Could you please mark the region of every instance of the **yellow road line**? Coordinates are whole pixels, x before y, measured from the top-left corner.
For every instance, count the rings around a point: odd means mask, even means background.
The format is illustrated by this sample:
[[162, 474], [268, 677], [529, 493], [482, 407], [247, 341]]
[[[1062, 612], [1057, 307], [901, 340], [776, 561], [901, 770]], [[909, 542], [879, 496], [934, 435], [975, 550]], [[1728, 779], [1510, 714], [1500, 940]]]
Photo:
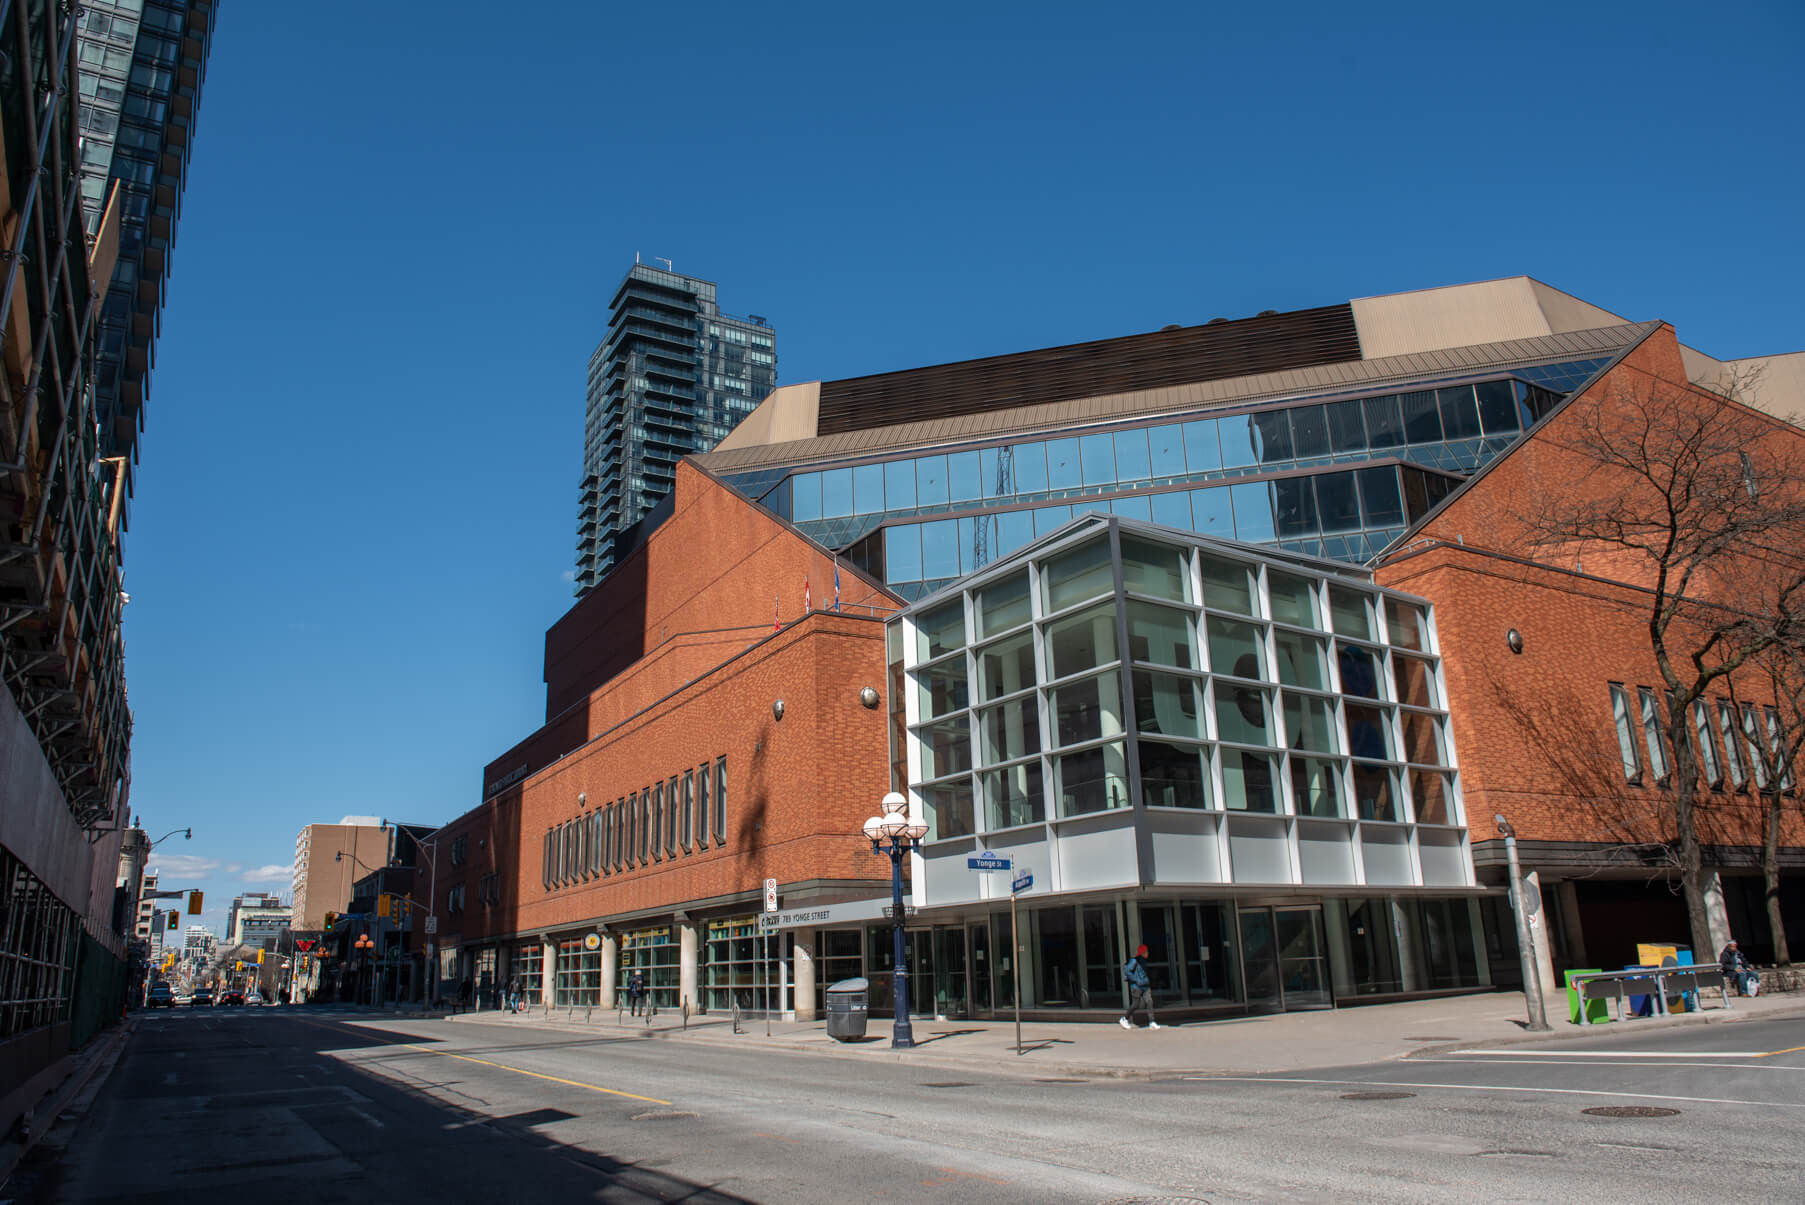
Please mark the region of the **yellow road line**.
[[473, 1057], [413, 1044], [401, 1044], [402, 1048], [429, 1054], [466, 1061], [560, 1084], [584, 1089], [599, 1093], [668, 1106], [673, 1103], [669, 1101], [535, 1072]]
[[1795, 1047], [1779, 1050], [1765, 1052], [1755, 1057], [1770, 1057], [1790, 1053], [1794, 1053], [1805, 1051], [1805, 1046], [1795, 1046]]

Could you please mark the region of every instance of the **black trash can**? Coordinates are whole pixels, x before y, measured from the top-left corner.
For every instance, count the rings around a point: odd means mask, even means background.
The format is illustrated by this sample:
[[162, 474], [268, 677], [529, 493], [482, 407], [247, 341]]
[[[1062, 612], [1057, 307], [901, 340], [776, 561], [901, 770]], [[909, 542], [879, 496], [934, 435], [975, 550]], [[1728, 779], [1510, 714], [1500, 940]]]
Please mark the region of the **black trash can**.
[[867, 979], [861, 977], [841, 980], [826, 989], [826, 1005], [828, 1033], [831, 1038], [842, 1041], [865, 1038], [866, 1034], [869, 988]]

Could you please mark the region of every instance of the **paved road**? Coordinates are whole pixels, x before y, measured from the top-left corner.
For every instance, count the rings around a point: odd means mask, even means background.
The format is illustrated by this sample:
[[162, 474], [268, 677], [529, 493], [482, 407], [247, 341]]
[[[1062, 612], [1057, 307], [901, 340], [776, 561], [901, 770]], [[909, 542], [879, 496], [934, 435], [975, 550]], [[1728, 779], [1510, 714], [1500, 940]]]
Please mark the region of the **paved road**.
[[[861, 1200], [974, 1202], [1291, 1201], [1798, 1200], [1805, 1174], [1805, 1051], [1805, 1024], [1764, 1022], [1576, 1040], [1528, 1052], [1466, 1053], [1279, 1077], [1179, 1077], [1158, 1081], [1054, 1082], [799, 1054], [464, 1022], [367, 1021], [268, 1010], [146, 1016], [122, 1063], [59, 1163], [39, 1162], [25, 1198], [69, 1202], [256, 1200], [262, 1205], [321, 1200], [819, 1202]], [[1597, 1106], [1670, 1107], [1677, 1115], [1610, 1119], [1580, 1112]], [[1719, 1178], [1731, 1162], [1741, 1177], [1727, 1186]]]

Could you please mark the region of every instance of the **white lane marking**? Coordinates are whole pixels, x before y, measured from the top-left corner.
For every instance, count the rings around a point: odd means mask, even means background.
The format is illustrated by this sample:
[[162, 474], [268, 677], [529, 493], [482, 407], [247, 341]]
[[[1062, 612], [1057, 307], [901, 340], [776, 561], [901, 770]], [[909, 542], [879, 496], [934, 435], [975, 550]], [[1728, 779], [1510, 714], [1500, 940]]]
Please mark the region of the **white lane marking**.
[[1185, 1076], [1186, 1080], [1202, 1082], [1292, 1083], [1328, 1086], [1347, 1086], [1365, 1089], [1382, 1089], [1405, 1088], [1577, 1095], [1639, 1100], [1658, 1100], [1697, 1103], [1716, 1103], [1788, 1108], [1805, 1108], [1805, 1103], [1781, 1102], [1727, 1098], [1710, 1098], [1643, 1093], [1493, 1085], [1425, 1083], [1400, 1081], [1359, 1081], [1295, 1078], [1243, 1076]]
[[[1634, 1063], [1628, 1062], [1615, 1065], [1627, 1067], [1688, 1067], [1711, 1068], [1744, 1072], [1782, 1072], [1805, 1073], [1805, 1066], [1792, 1066], [1772, 1064], [1720, 1063], [1699, 1061], [1679, 1063], [1663, 1062]], [[1448, 1063], [1494, 1067], [1514, 1065], [1524, 1067], [1565, 1066], [1597, 1066], [1597, 1064], [1571, 1060], [1539, 1059], [1512, 1064], [1489, 1059], [1474, 1059], [1418, 1057], [1409, 1059], [1410, 1063]]]
[[379, 1129], [386, 1128], [383, 1122], [382, 1122], [364, 1110], [352, 1106], [348, 1111], [355, 1114], [374, 1127]]
[[1559, 1050], [1543, 1052], [1505, 1049], [1494, 1050], [1482, 1049], [1462, 1050], [1448, 1052], [1452, 1054], [1495, 1056], [1538, 1059], [1543, 1058], [1628, 1059], [1638, 1058], [1667, 1059], [1725, 1058], [1730, 1059], [1751, 1059], [1764, 1057], [1768, 1052], [1728, 1052], [1706, 1051], [1682, 1052], [1632, 1051], [1614, 1051], [1604, 1052]]

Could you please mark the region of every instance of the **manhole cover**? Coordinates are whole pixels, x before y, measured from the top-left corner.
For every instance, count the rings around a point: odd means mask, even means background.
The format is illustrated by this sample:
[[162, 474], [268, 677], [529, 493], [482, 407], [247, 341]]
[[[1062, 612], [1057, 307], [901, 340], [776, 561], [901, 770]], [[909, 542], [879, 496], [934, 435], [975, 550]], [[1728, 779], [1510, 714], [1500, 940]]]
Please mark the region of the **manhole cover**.
[[693, 1119], [699, 1115], [695, 1112], [679, 1110], [653, 1110], [632, 1115], [631, 1120], [636, 1121], [663, 1121]]
[[1049, 1077], [1047, 1078], [1038, 1078], [1033, 1082], [1052, 1084], [1078, 1084], [1087, 1083], [1087, 1080], [1079, 1078], [1071, 1078]]
[[1364, 1091], [1344, 1094], [1340, 1098], [1344, 1100], [1364, 1101], [1393, 1100], [1411, 1098], [1417, 1094], [1411, 1092], [1395, 1091]]
[[1582, 1109], [1582, 1113], [1587, 1115], [1614, 1118], [1656, 1118], [1678, 1115], [1680, 1110], [1669, 1108], [1645, 1106], [1601, 1106]]
[[921, 1086], [929, 1088], [941, 1089], [960, 1088], [975, 1086], [972, 1082], [952, 1081], [944, 1082], [931, 1082], [923, 1083]]

